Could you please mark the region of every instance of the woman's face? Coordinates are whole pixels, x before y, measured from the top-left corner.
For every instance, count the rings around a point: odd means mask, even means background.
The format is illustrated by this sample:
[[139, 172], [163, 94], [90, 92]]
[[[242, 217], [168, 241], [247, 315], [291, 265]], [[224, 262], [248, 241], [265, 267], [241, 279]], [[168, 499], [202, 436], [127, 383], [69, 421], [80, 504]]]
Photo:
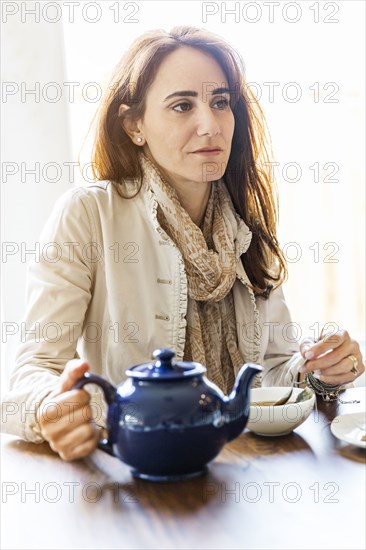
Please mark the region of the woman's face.
[[234, 116], [230, 106], [230, 97], [228, 81], [218, 63], [210, 56], [197, 49], [184, 46], [169, 54], [160, 65], [155, 78], [147, 93], [144, 117], [136, 123], [145, 141], [144, 152], [160, 169], [171, 185], [180, 187], [193, 182], [199, 183], [213, 181], [223, 176], [229, 159], [234, 128]]

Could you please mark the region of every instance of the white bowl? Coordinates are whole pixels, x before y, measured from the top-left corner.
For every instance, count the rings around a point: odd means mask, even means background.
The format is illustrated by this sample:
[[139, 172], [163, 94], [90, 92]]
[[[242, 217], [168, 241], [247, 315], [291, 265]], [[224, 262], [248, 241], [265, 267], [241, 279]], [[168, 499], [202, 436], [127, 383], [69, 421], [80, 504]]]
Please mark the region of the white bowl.
[[315, 394], [308, 400], [296, 403], [296, 398], [303, 389], [294, 387], [290, 402], [284, 405], [276, 406], [257, 405], [256, 403], [271, 401], [275, 401], [284, 396], [289, 389], [288, 387], [267, 387], [265, 388], [255, 388], [251, 390], [250, 397], [250, 408], [249, 419], [246, 427], [253, 432], [259, 435], [268, 436], [278, 436], [290, 433], [307, 419], [314, 407], [315, 401]]

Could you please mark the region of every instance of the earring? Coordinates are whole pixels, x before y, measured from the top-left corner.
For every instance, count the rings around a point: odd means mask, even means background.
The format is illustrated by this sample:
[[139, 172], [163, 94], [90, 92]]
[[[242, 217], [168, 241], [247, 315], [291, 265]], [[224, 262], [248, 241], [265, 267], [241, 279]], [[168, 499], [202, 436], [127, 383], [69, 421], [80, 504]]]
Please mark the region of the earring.
[[141, 137], [137, 137], [137, 142], [141, 144], [143, 140]]

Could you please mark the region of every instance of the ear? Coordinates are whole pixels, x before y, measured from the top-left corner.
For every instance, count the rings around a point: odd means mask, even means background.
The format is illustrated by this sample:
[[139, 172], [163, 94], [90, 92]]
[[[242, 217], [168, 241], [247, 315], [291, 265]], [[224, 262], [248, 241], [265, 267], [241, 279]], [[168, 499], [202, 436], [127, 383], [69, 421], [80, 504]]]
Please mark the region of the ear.
[[[125, 131], [129, 136], [134, 143], [141, 146], [144, 142], [143, 134], [141, 130], [141, 121], [130, 117], [131, 116], [125, 116], [122, 120], [122, 125]], [[130, 109], [129, 105], [121, 104], [118, 111], [118, 116], [121, 117]]]

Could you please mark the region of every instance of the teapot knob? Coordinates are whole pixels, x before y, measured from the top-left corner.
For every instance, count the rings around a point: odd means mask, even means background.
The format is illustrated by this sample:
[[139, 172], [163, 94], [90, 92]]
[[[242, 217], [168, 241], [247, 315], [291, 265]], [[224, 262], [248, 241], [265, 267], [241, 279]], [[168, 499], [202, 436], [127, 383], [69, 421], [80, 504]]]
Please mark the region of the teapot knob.
[[160, 348], [162, 349], [158, 349], [153, 352], [153, 356], [156, 360], [156, 366], [159, 367], [171, 368], [172, 366], [172, 360], [175, 355], [174, 351], [168, 348]]

